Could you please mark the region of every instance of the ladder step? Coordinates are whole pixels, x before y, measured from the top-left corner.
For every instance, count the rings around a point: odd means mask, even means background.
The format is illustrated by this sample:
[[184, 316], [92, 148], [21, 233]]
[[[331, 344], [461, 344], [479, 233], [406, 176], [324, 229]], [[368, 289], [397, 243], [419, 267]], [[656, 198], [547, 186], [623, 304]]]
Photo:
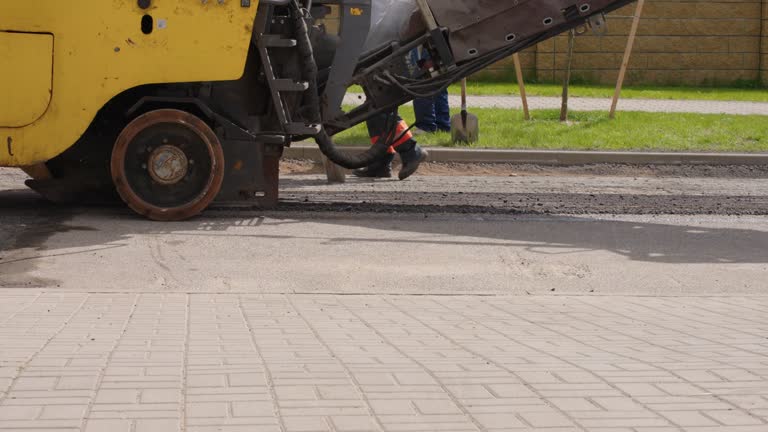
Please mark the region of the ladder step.
[[297, 41], [294, 39], [283, 38], [281, 35], [275, 35], [265, 34], [261, 35], [261, 39], [266, 47], [273, 48], [291, 48], [297, 46]]
[[273, 81], [275, 87], [278, 91], [295, 92], [301, 92], [305, 91], [309, 88], [309, 84], [306, 82], [298, 82], [288, 79], [277, 79]]
[[285, 125], [286, 133], [293, 135], [317, 135], [321, 129], [321, 125], [315, 125], [296, 122], [292, 122]]

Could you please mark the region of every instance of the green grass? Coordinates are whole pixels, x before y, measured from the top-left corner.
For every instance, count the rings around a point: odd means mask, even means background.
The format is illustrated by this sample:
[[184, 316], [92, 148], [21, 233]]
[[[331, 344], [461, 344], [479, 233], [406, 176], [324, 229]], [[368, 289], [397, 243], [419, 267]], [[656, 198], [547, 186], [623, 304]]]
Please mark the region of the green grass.
[[[497, 109], [469, 109], [480, 118], [480, 142], [471, 147], [485, 148], [593, 150], [620, 151], [683, 151], [706, 152], [768, 152], [768, 122], [763, 116], [747, 116], [700, 114], [679, 114], [620, 112], [615, 120], [610, 120], [605, 112], [574, 112], [569, 115], [570, 125], [559, 123], [559, 112], [555, 110], [533, 111], [533, 121], [524, 121], [521, 111]], [[369, 140], [364, 124], [336, 136], [337, 143], [345, 145], [368, 145]], [[418, 142], [428, 146], [453, 146], [448, 133], [417, 136]], [[400, 114], [411, 124], [414, 118], [413, 111], [409, 105], [400, 109]]]
[[[768, 102], [768, 89], [754, 88], [696, 87], [633, 86], [623, 88], [622, 98], [633, 99], [664, 99], [687, 100], [713, 100], [736, 101]], [[513, 95], [519, 95], [518, 84], [511, 82], [507, 83], [478, 81], [469, 81], [468, 86], [468, 93], [472, 95], [488, 95], [492, 96]], [[574, 97], [612, 98], [615, 88], [611, 86], [574, 84], [570, 88], [570, 95]], [[545, 96], [560, 97], [562, 90], [562, 86], [558, 84], [526, 84], [526, 91], [529, 96]], [[460, 88], [457, 84], [448, 88], [451, 94], [460, 94]], [[355, 92], [361, 92], [360, 88], [356, 86], [349, 90]]]
[[[663, 99], [686, 100], [720, 100], [768, 102], [768, 90], [752, 88], [676, 87], [654, 87], [635, 86], [622, 89], [622, 97], [630, 99]], [[519, 95], [517, 83], [502, 83], [478, 82], [468, 84], [468, 90], [469, 94], [486, 95]], [[612, 98], [615, 89], [611, 86], [589, 85], [573, 85], [570, 89], [571, 96], [578, 97]], [[562, 92], [562, 86], [554, 84], [531, 84], [526, 86], [527, 93], [532, 96], [547, 96], [560, 97]], [[449, 91], [453, 94], [460, 94], [459, 86], [453, 86]]]

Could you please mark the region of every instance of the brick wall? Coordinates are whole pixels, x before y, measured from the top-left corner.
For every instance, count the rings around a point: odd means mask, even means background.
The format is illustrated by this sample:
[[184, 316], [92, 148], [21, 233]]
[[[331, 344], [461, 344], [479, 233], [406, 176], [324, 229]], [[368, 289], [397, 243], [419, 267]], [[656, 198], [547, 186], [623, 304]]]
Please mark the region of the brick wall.
[[760, 75], [759, 79], [763, 86], [768, 86], [768, 0], [763, 0], [762, 3], [761, 25], [760, 50]]
[[[768, 0], [647, 0], [627, 77], [627, 84], [713, 85], [761, 81], [768, 85]], [[586, 34], [576, 38], [573, 62], [573, 78], [577, 81], [608, 84], [615, 83], [636, 4], [632, 4], [611, 14], [608, 19], [608, 34], [602, 37]], [[560, 81], [564, 67], [567, 37], [561, 36], [540, 44], [522, 54], [522, 61], [526, 76], [542, 82]], [[512, 61], [503, 61], [481, 75], [507, 78], [513, 76]]]

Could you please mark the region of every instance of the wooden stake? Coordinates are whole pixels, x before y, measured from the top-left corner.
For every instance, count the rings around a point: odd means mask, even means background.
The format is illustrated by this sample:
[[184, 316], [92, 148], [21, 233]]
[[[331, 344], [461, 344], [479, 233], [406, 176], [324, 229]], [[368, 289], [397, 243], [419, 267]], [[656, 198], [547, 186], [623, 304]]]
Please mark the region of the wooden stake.
[[525, 87], [521, 63], [518, 52], [513, 55], [514, 66], [516, 71], [517, 80], [521, 97], [523, 108], [525, 121], [530, 120], [530, 116], [529, 109]]
[[615, 118], [615, 114], [619, 98], [622, 90], [623, 84], [630, 59], [634, 44], [645, 0], [638, 0], [638, 2], [628, 38], [628, 41], [621, 66], [613, 99], [609, 115], [611, 119]]
[[323, 163], [326, 173], [327, 179], [329, 183], [345, 183], [346, 178], [346, 174], [345, 169], [335, 164], [323, 155], [322, 158]]
[[562, 99], [561, 105], [560, 120], [562, 122], [567, 122], [568, 118], [568, 110], [569, 88], [571, 76], [571, 68], [575, 42], [575, 30], [570, 30], [568, 34], [568, 48], [566, 60], [566, 69], [563, 82]]

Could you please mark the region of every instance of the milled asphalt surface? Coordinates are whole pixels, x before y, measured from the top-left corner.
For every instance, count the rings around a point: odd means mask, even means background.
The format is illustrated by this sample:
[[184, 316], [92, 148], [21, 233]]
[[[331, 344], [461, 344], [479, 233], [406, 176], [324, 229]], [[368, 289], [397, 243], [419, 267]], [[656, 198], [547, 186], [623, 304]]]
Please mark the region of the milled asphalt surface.
[[[0, 238], [4, 240], [0, 286], [106, 291], [259, 292], [452, 294], [457, 293], [528, 294], [552, 293], [669, 294], [763, 293], [768, 265], [768, 178], [668, 178], [548, 174], [511, 177], [423, 176], [406, 182], [353, 180], [341, 185], [328, 185], [320, 175], [290, 175], [282, 177], [282, 207], [272, 211], [215, 209], [192, 221], [161, 224], [141, 220], [119, 205], [103, 207], [56, 207], [41, 201], [27, 190], [5, 191], [0, 196], [3, 211]], [[6, 176], [6, 184], [22, 180]]]
[[511, 214], [664, 214], [687, 215], [711, 214], [730, 215], [768, 215], [767, 178], [663, 178], [581, 175], [574, 176], [530, 175], [511, 177], [448, 176], [430, 176], [411, 182], [357, 180], [350, 178], [346, 184], [326, 186], [323, 175], [283, 179], [283, 209], [302, 211], [361, 211], [383, 213], [398, 212]]
[[354, 181], [330, 187], [317, 175], [285, 175], [282, 185], [283, 204], [280, 210], [214, 209], [188, 222], [154, 223], [137, 218], [121, 206], [53, 206], [20, 187], [23, 175], [0, 170], [0, 431], [238, 431], [436, 431], [763, 432], [768, 430], [768, 189], [767, 178], [683, 177], [533, 173], [517, 176], [426, 176], [407, 181]]

